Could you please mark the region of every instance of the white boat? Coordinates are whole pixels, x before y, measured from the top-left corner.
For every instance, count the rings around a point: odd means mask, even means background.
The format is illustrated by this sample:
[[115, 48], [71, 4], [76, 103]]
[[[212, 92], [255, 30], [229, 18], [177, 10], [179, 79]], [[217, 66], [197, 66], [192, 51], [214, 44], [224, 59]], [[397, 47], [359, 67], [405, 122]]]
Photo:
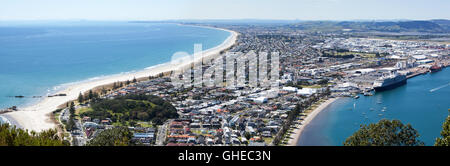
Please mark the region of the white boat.
[[376, 80], [373, 85], [374, 90], [380, 92], [378, 91], [383, 91], [392, 89], [405, 84], [407, 83], [407, 80], [406, 75], [398, 74], [396, 73], [397, 72], [386, 75], [384, 75]]

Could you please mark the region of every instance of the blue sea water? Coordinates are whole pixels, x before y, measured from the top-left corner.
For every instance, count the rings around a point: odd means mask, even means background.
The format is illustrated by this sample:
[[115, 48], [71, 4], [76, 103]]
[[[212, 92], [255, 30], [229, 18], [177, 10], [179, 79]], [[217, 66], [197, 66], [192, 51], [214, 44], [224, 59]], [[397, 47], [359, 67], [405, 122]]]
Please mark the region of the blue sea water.
[[377, 93], [373, 96], [362, 96], [358, 99], [348, 98], [343, 98], [338, 100], [330, 105], [316, 116], [305, 129], [299, 139], [298, 145], [302, 146], [307, 145], [317, 146], [326, 145], [333, 145], [337, 146], [342, 145], [346, 138], [350, 136], [359, 129], [361, 124], [375, 123], [382, 119], [399, 119], [405, 124], [409, 123], [422, 135], [418, 138], [426, 143], [424, 144], [430, 146], [434, 144], [436, 138], [440, 136], [440, 132], [442, 129], [442, 125], [449, 113], [450, 105], [450, 69], [446, 68], [439, 72], [418, 76], [408, 80], [408, 84], [392, 90]]
[[24, 106], [39, 101], [34, 98], [13, 98], [8, 96], [41, 96], [59, 89], [66, 84], [119, 73], [141, 70], [148, 67], [168, 62], [174, 53], [180, 51], [193, 53], [194, 44], [202, 44], [204, 50], [215, 47], [220, 44], [230, 36], [229, 32], [215, 29], [173, 24], [114, 22], [67, 21], [65, 22], [0, 22], [0, 109], [13, 106]]

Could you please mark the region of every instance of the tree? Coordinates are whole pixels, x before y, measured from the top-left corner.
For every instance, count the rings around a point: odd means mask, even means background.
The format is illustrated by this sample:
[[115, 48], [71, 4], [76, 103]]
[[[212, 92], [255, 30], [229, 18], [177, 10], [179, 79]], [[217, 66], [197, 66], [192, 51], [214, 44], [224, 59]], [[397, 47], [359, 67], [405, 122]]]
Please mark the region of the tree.
[[78, 98], [78, 102], [81, 103], [84, 101], [84, 98], [81, 92], [80, 91]]
[[75, 109], [74, 104], [72, 101], [69, 108], [70, 116], [74, 116], [75, 112]]
[[138, 80], [134, 77], [132, 81], [134, 83], [138, 82], [136, 81]]
[[418, 140], [419, 134], [410, 124], [404, 125], [398, 120], [391, 120], [382, 119], [378, 123], [374, 123], [367, 125], [362, 125], [360, 129], [353, 134], [352, 136], [348, 137], [344, 143], [345, 146], [423, 146], [424, 144], [422, 141]]
[[45, 130], [39, 133], [33, 132], [35, 131], [28, 132], [28, 130], [24, 130], [19, 128], [13, 127], [12, 127], [8, 124], [0, 124], [0, 146], [68, 146], [67, 142], [63, 141], [62, 140], [58, 135], [56, 130], [55, 129]]
[[245, 134], [244, 135], [247, 140], [251, 140], [249, 139], [253, 136], [248, 132], [245, 132]]
[[153, 121], [153, 123], [160, 125], [167, 119], [173, 118], [177, 118], [179, 116], [175, 107], [169, 102], [164, 100], [160, 97], [152, 95], [138, 94], [129, 94], [124, 96], [120, 96], [113, 99], [104, 99], [92, 100], [91, 105], [92, 111], [81, 113], [80, 117], [87, 116], [94, 118], [101, 119], [110, 118], [114, 122], [120, 122], [124, 123], [128, 121]]
[[319, 81], [318, 80], [318, 84], [323, 85], [327, 85], [328, 84], [328, 80], [327, 79], [323, 79]]
[[118, 87], [115, 81], [113, 84], [113, 89], [117, 89]]
[[103, 86], [101, 92], [102, 95], [107, 94], [108, 90], [106, 90]]
[[89, 146], [125, 146], [136, 145], [136, 143], [132, 141], [133, 133], [126, 127], [118, 127], [116, 128], [108, 129], [101, 132], [96, 137], [89, 141], [86, 145]]
[[69, 107], [69, 111], [70, 115], [66, 126], [66, 129], [69, 131], [73, 130], [75, 127], [75, 123], [74, 119], [75, 115], [75, 111], [76, 111], [74, 106], [74, 102], [71, 102], [71, 103]]
[[326, 96], [331, 95], [331, 92], [330, 87], [327, 87], [325, 91], [325, 94], [323, 95], [328, 95]]
[[139, 124], [134, 121], [130, 121], [129, 124], [129, 126], [135, 126]]
[[450, 146], [450, 116], [448, 116], [445, 121], [442, 128], [443, 128], [441, 132], [441, 138], [437, 138], [435, 144], [435, 146]]
[[137, 118], [140, 120], [144, 120], [142, 121], [148, 120], [149, 116], [147, 112], [140, 112], [137, 114]]
[[69, 118], [66, 126], [66, 130], [71, 131], [75, 128], [75, 123], [73, 118]]
[[88, 97], [89, 100], [92, 100], [94, 97], [93, 91], [91, 90], [89, 90]]

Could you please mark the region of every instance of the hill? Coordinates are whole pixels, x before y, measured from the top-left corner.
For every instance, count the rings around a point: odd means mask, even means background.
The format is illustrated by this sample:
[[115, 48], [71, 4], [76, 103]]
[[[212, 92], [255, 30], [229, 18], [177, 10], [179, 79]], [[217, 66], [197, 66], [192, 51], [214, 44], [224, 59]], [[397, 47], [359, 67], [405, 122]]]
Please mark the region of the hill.
[[450, 33], [450, 20], [432, 20], [428, 21], [339, 21], [341, 22], [333, 21], [310, 21], [302, 22], [291, 25], [291, 26], [305, 30], [310, 31], [335, 31], [350, 30], [356, 32], [369, 32], [373, 31], [384, 32], [415, 32], [438, 33]]
[[94, 119], [101, 119], [110, 118], [114, 124], [123, 125], [130, 125], [130, 123], [134, 123], [140, 121], [151, 121], [156, 124], [162, 124], [166, 119], [173, 118], [177, 118], [178, 116], [176, 109], [172, 104], [166, 101], [159, 97], [153, 95], [133, 94], [123, 96], [112, 99], [102, 99], [98, 101], [91, 103], [91, 110], [86, 112], [81, 113], [81, 116], [88, 116]]

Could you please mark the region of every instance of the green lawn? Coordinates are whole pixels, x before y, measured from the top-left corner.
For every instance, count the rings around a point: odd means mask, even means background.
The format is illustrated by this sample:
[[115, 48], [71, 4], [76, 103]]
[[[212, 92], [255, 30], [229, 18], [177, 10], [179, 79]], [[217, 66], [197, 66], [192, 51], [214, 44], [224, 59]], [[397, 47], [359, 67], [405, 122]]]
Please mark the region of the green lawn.
[[[365, 58], [376, 58], [376, 54], [374, 53], [370, 53], [354, 52], [337, 52], [333, 51], [331, 52], [327, 52], [327, 53], [332, 55], [335, 56], [343, 56], [352, 55], [359, 56]], [[382, 57], [385, 55], [381, 54], [380, 53], [380, 57]]]
[[147, 127], [149, 128], [153, 127], [153, 124], [149, 122], [136, 122], [142, 126], [140, 127]]
[[62, 112], [56, 112], [58, 113], [54, 114], [54, 116], [57, 122], [58, 121], [59, 123], [59, 117], [61, 113]]
[[83, 113], [93, 111], [93, 109], [89, 107], [83, 107], [79, 109], [78, 108], [75, 112], [75, 115], [78, 116], [82, 114]]
[[267, 145], [271, 144], [274, 138], [272, 137], [264, 137], [263, 139]]

